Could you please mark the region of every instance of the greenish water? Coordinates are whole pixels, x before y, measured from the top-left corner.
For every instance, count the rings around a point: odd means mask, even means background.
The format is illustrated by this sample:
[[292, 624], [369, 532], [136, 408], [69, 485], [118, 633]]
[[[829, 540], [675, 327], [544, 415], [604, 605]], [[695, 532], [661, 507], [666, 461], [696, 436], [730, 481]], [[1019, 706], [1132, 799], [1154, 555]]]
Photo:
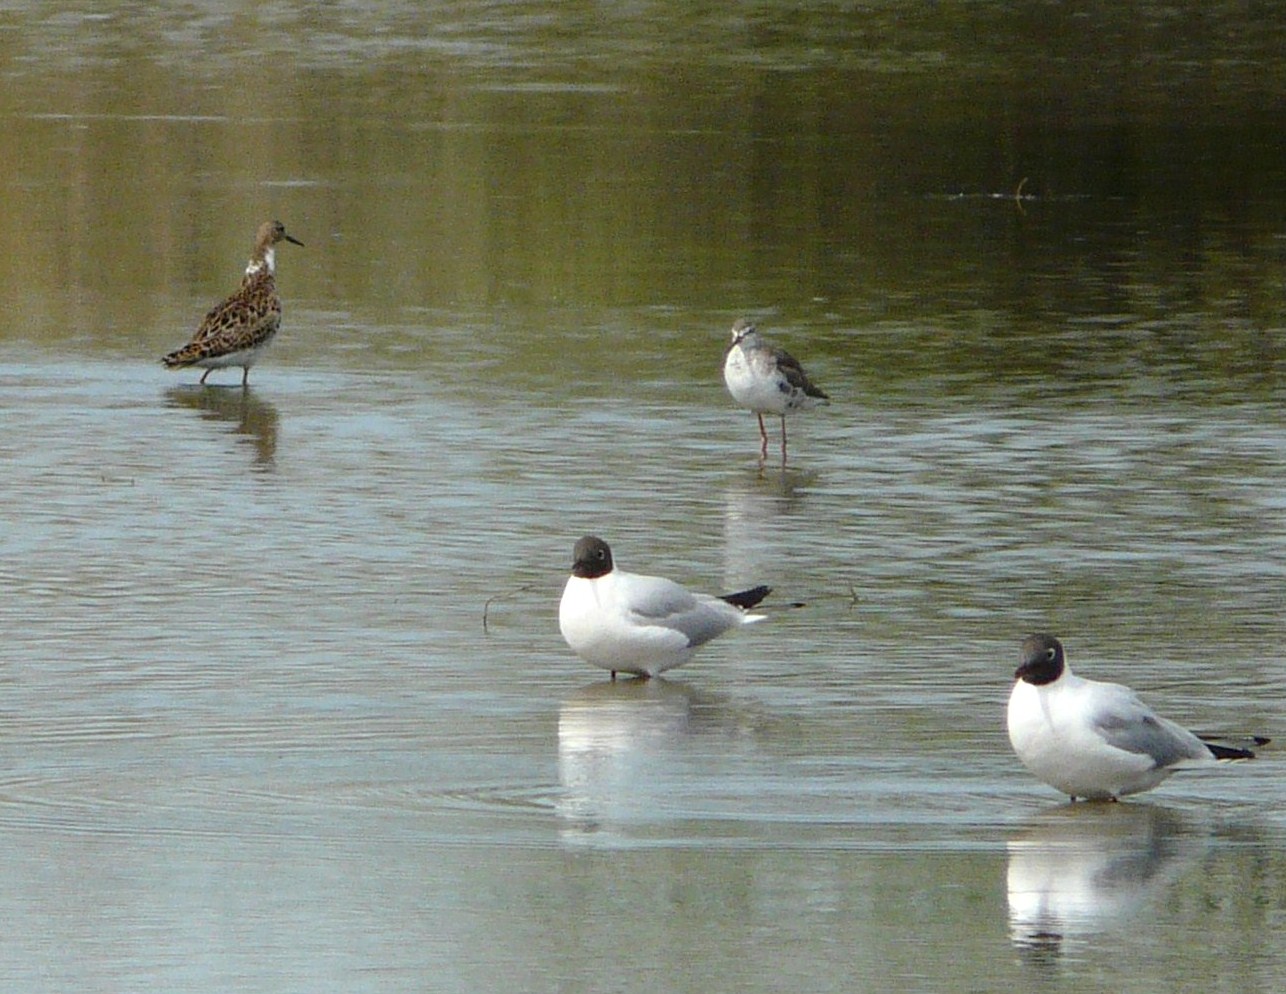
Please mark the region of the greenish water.
[[[1002, 711], [1022, 635], [1057, 630], [1082, 674], [1131, 683], [1166, 713], [1198, 729], [1282, 734], [1285, 444], [1282, 259], [1286, 218], [1281, 27], [1244, 6], [770, 5], [465, 4], [301, 7], [16, 5], [0, 15], [0, 183], [0, 592], [0, 854], [1, 979], [17, 990], [474, 991], [1279, 991], [1286, 976], [1286, 801], [1275, 749], [1253, 764], [1180, 776], [1131, 804], [1070, 807], [1024, 772], [1007, 748]], [[555, 609], [575, 538], [605, 535], [622, 565], [712, 590], [772, 583], [771, 619], [710, 645], [669, 681], [609, 683], [562, 645]], [[167, 373], [158, 362], [238, 280], [256, 223], [277, 216], [307, 245], [278, 253], [284, 330], [241, 392], [237, 373]], [[834, 402], [791, 422], [791, 465], [759, 467], [755, 418], [731, 405], [718, 374], [727, 327], [745, 313], [798, 356]]]

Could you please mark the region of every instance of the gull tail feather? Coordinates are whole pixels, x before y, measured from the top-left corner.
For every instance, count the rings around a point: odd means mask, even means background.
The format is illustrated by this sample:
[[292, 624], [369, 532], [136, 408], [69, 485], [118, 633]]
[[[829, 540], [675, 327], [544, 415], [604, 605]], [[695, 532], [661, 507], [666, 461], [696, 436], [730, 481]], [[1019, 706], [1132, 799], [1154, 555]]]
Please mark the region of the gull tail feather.
[[[1255, 758], [1256, 754], [1251, 748], [1231, 746], [1222, 744], [1212, 738], [1201, 736], [1202, 742], [1217, 760], [1242, 760]], [[1251, 736], [1246, 740], [1253, 746], [1257, 747], [1269, 744], [1271, 740], [1267, 737], [1257, 736]]]
[[772, 587], [761, 585], [736, 593], [722, 595], [719, 599], [747, 611], [761, 602], [771, 591]]

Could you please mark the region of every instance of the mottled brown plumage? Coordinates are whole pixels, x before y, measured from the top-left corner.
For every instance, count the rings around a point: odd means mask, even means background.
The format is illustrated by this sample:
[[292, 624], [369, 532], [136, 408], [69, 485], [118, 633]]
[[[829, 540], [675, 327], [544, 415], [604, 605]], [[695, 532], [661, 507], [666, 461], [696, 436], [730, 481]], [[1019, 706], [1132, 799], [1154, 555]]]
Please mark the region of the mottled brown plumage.
[[275, 283], [275, 245], [283, 240], [302, 246], [301, 242], [289, 235], [281, 221], [266, 221], [259, 227], [254, 248], [239, 290], [209, 311], [189, 344], [165, 356], [162, 361], [170, 368], [200, 366], [206, 369], [199, 381], [203, 384], [211, 369], [240, 365], [243, 369], [242, 386], [246, 385], [250, 368], [278, 331], [281, 318], [281, 304]]

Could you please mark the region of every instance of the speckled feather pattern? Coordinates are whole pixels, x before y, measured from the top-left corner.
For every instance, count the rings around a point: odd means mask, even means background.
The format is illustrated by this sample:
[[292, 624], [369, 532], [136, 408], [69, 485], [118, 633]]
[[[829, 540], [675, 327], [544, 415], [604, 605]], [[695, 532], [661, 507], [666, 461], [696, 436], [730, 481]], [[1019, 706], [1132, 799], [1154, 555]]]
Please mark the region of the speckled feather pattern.
[[170, 367], [194, 365], [203, 360], [266, 346], [279, 330], [282, 311], [273, 273], [265, 267], [247, 277], [239, 291], [210, 310], [190, 343], [165, 357], [164, 362]]
[[243, 384], [250, 368], [260, 352], [273, 340], [280, 326], [282, 309], [275, 281], [275, 245], [282, 240], [303, 245], [288, 234], [280, 221], [266, 221], [258, 230], [254, 249], [239, 290], [209, 311], [189, 344], [165, 356], [162, 361], [169, 367], [203, 366], [208, 370], [225, 366], [243, 366]]

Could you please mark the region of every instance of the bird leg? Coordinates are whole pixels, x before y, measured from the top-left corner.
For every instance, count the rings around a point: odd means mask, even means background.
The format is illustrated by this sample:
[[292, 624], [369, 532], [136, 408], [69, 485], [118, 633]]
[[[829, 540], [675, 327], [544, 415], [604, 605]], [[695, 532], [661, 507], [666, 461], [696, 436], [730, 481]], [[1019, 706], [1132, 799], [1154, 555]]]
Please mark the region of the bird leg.
[[767, 454], [768, 438], [764, 424], [762, 414], [757, 414], [759, 428], [761, 436], [761, 461], [766, 459]]
[[243, 366], [243, 378], [242, 383], [243, 389], [247, 386], [248, 380], [249, 366]]
[[786, 424], [786, 417], [782, 414], [781, 419], [782, 434], [781, 435], [781, 444], [782, 464], [785, 465], [787, 460], [787, 447]]
[[199, 381], [199, 385], [204, 385], [206, 378], [212, 370], [213, 367], [208, 367], [205, 371]]

